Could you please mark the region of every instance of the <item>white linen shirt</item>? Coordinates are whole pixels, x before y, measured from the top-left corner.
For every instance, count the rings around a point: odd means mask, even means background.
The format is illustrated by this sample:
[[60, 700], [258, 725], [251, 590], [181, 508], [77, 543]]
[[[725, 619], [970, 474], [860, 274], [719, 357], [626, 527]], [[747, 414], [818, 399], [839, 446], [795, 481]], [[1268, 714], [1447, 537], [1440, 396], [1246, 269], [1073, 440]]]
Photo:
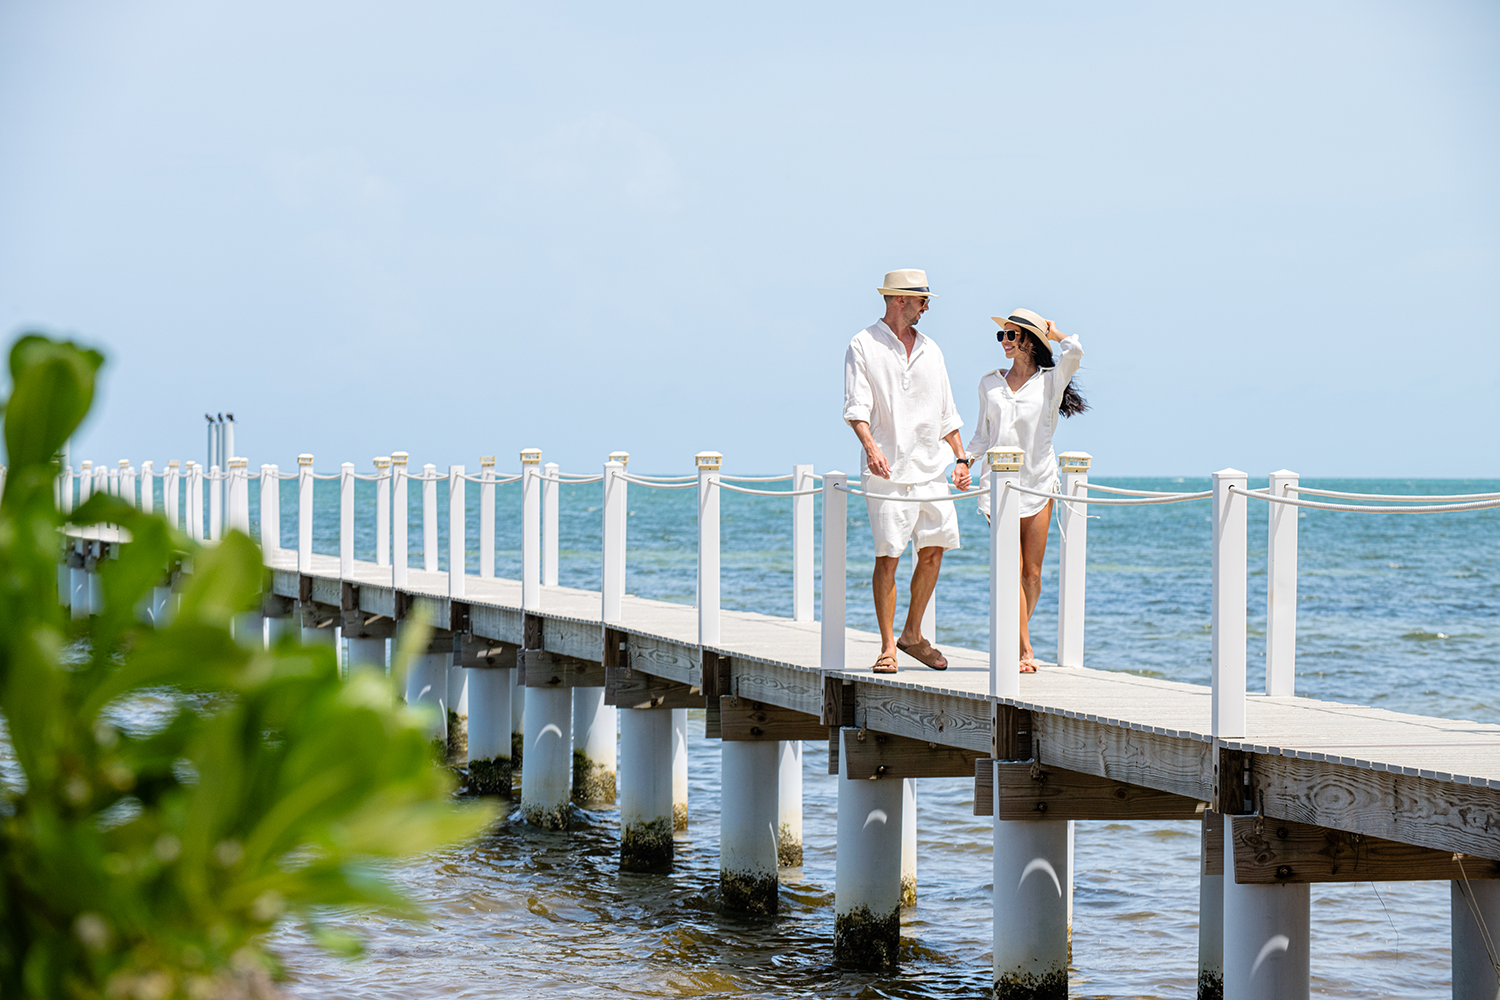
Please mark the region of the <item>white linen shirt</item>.
[[[975, 430], [965, 450], [980, 470], [979, 484], [985, 491], [978, 499], [979, 510], [988, 516], [990, 474], [985, 457], [987, 450], [998, 447], [1020, 447], [1024, 453], [1018, 484], [1029, 489], [1053, 491], [1059, 482], [1052, 442], [1064, 390], [1080, 366], [1083, 350], [1077, 336], [1066, 336], [1060, 343], [1061, 353], [1052, 369], [1039, 369], [1017, 392], [1012, 392], [1005, 378], [1005, 370], [997, 369], [983, 376], [978, 386], [979, 414]], [[1021, 494], [1021, 516], [1030, 516], [1040, 511], [1047, 503], [1046, 499]]]
[[[891, 483], [925, 484], [941, 478], [954, 456], [942, 439], [963, 426], [954, 401], [943, 355], [935, 343], [918, 332], [909, 358], [905, 346], [882, 320], [855, 334], [846, 352], [844, 420], [868, 422], [873, 440], [889, 462]], [[862, 476], [869, 474], [867, 457], [861, 448], [859, 466]]]

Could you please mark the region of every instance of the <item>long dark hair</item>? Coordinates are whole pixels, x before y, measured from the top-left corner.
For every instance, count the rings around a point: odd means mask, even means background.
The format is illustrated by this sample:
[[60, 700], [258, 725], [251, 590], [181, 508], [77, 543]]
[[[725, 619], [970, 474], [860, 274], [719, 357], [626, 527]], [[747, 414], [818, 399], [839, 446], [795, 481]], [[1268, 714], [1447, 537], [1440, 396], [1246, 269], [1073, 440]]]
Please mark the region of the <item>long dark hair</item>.
[[[1050, 347], [1035, 334], [1027, 330], [1022, 339], [1033, 361], [1039, 369], [1053, 369], [1056, 364]], [[1065, 418], [1081, 413], [1090, 408], [1087, 402], [1075, 386], [1071, 378], [1064, 389], [1059, 411]]]

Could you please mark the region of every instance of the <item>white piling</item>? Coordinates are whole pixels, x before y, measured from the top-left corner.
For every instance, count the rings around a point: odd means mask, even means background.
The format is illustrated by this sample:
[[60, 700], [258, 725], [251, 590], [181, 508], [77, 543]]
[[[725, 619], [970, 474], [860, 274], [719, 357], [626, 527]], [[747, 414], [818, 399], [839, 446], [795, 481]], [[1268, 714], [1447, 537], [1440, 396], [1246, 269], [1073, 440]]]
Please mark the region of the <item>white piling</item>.
[[720, 888], [723, 904], [728, 910], [761, 915], [776, 914], [779, 894], [778, 859], [778, 791], [777, 770], [778, 742], [767, 740], [750, 741], [726, 740], [721, 742]]
[[1450, 889], [1451, 903], [1452, 1000], [1494, 1000], [1500, 993], [1500, 971], [1496, 964], [1496, 946], [1500, 937], [1500, 881], [1482, 879], [1454, 880]]
[[779, 741], [778, 753], [778, 863], [781, 867], [800, 868], [803, 862], [802, 803], [802, 783], [803, 749], [801, 740]]
[[622, 621], [622, 600], [625, 584], [627, 482], [622, 478], [626, 468], [625, 462], [612, 458], [604, 465], [603, 476], [601, 616], [605, 623], [617, 623]]
[[1205, 810], [1201, 818], [1200, 855], [1199, 865], [1200, 875], [1198, 973], [1198, 998], [1223, 998], [1224, 944], [1223, 929], [1225, 880], [1222, 873], [1208, 874], [1207, 856], [1211, 848], [1211, 838], [1221, 838], [1222, 817]]
[[481, 578], [494, 578], [495, 536], [495, 456], [481, 456], [480, 505], [480, 551], [479, 574]]
[[[72, 587], [70, 561], [75, 545], [66, 536], [62, 540], [57, 582], [60, 606], [71, 607], [72, 597]], [[71, 513], [73, 506], [73, 472], [71, 466], [64, 466], [58, 479], [57, 508], [65, 517]]]
[[390, 565], [391, 538], [391, 458], [387, 456], [379, 456], [372, 459], [378, 478], [376, 482], [376, 565], [384, 567]]
[[391, 520], [393, 535], [392, 578], [394, 588], [403, 588], [407, 585], [409, 566], [409, 481], [407, 473], [408, 453], [396, 450], [391, 456], [392, 476], [392, 511]]
[[[995, 996], [1068, 997], [1068, 924], [1066, 888], [1071, 879], [1068, 846], [1068, 822], [1064, 820], [994, 820], [993, 859], [993, 941]], [[996, 763], [994, 781], [999, 782], [999, 767]]]
[[69, 549], [67, 562], [70, 617], [75, 620], [86, 619], [90, 613], [90, 590], [87, 566], [87, 553], [90, 543], [80, 541], [74, 543]]
[[846, 660], [846, 560], [847, 538], [847, 495], [839, 488], [847, 486], [847, 476], [841, 472], [832, 471], [825, 474], [823, 481], [822, 582], [820, 666], [823, 671], [844, 669]]
[[621, 870], [637, 872], [665, 872], [670, 870], [673, 858], [672, 785], [672, 751], [671, 712], [664, 709], [632, 709], [620, 712], [620, 754], [619, 789], [621, 836]]
[[223, 483], [225, 471], [216, 465], [208, 469], [209, 511], [208, 538], [213, 541], [221, 540], [223, 533]]
[[916, 905], [917, 869], [917, 817], [915, 797], [915, 781], [907, 777], [901, 781], [903, 794], [900, 899], [902, 908]]
[[541, 451], [533, 448], [520, 451], [522, 470], [522, 569], [521, 576], [523, 609], [534, 612], [541, 609], [541, 503], [539, 478]]
[[[1291, 698], [1295, 692], [1295, 674], [1298, 526], [1299, 508], [1288, 504], [1266, 503], [1269, 510], [1267, 585], [1266, 670], [1266, 694]], [[1300, 479], [1297, 473], [1282, 469], [1269, 476], [1270, 495], [1296, 498], [1295, 489]]]
[[188, 534], [196, 544], [204, 539], [203, 528], [203, 492], [204, 484], [202, 467], [195, 462], [190, 462], [187, 469], [187, 482], [186, 486], [187, 500], [186, 525]]
[[1233, 468], [1213, 473], [1211, 648], [1212, 652], [1211, 731], [1215, 738], [1237, 739], [1245, 737], [1246, 615], [1246, 499], [1243, 493], [1247, 484], [1246, 474]]
[[525, 744], [522, 774], [522, 813], [528, 824], [550, 830], [567, 829], [570, 815], [570, 797], [569, 782], [572, 770], [572, 700], [569, 688], [545, 688], [528, 686], [524, 688], [525, 706]]
[[347, 662], [350, 675], [357, 671], [369, 671], [380, 674], [386, 673], [386, 639], [351, 635], [347, 639]]
[[573, 764], [572, 797], [575, 802], [593, 804], [613, 804], [616, 800], [617, 744], [617, 708], [605, 704], [605, 688], [601, 686], [579, 686], [571, 689], [573, 702]]
[[[1235, 881], [1233, 817], [1224, 816], [1223, 931], [1224, 997], [1228, 1000], [1304, 1000], [1310, 996], [1310, 888], [1309, 884], [1240, 884]], [[1243, 506], [1244, 498], [1235, 496], [1234, 500]]]
[[837, 809], [834, 955], [837, 962], [864, 969], [892, 968], [898, 963], [900, 930], [900, 885], [903, 782], [891, 778], [850, 780], [848, 773], [849, 748], [860, 735], [860, 729], [841, 728]]
[[555, 481], [560, 471], [558, 463], [547, 463], [542, 469], [547, 478], [541, 481], [542, 520], [541, 582], [543, 586], [558, 586], [559, 530], [559, 510], [560, 484]]
[[298, 455], [298, 572], [304, 574], [311, 573], [313, 511], [313, 494], [314, 490], [313, 467], [314, 455], [304, 453]]
[[466, 552], [465, 467], [461, 465], [450, 465], [448, 505], [449, 519], [449, 566], [448, 579], [450, 599], [460, 599], [465, 596]]
[[179, 529], [183, 527], [180, 517], [180, 498], [179, 494], [180, 470], [179, 460], [169, 460], [163, 479], [163, 509], [165, 517], [171, 526]]
[[993, 696], [1016, 698], [1020, 696], [1019, 655], [1021, 615], [1020, 610], [1020, 511], [1023, 495], [1005, 487], [1019, 483], [1019, 472], [1025, 455], [1019, 448], [997, 448], [987, 451], [986, 459], [990, 472], [990, 491], [991, 528], [989, 571], [990, 575], [990, 678], [989, 693]]
[[687, 830], [689, 817], [689, 784], [687, 708], [671, 709], [672, 724], [672, 818], [674, 830]]
[[[1061, 666], [1080, 667], [1084, 666], [1084, 636], [1087, 538], [1087, 507], [1081, 504], [1075, 505], [1063, 502], [1058, 505], [1059, 530], [1061, 541], [1059, 554], [1057, 663]], [[1067, 496], [1085, 496], [1092, 456], [1082, 452], [1063, 452], [1058, 457], [1062, 495]]]
[[161, 628], [169, 624], [172, 605], [173, 592], [170, 584], [158, 584], [152, 588], [150, 597], [149, 614], [151, 622], [156, 628]]
[[435, 573], [439, 570], [437, 510], [437, 470], [434, 464], [428, 463], [423, 466], [422, 478], [423, 567], [426, 572]]
[[717, 487], [722, 461], [721, 453], [706, 451], [695, 455], [698, 478], [698, 535], [696, 600], [698, 623], [698, 642], [700, 646], [713, 646], [720, 642], [720, 491]]
[[103, 561], [108, 558], [108, 542], [97, 541], [90, 544], [90, 553], [85, 560], [88, 584], [88, 607], [93, 614], [99, 614], [103, 607], [102, 580], [100, 573]]
[[515, 672], [512, 668], [478, 668], [470, 670], [469, 683], [470, 706], [468, 732], [469, 785], [472, 791], [482, 794], [495, 794], [511, 797], [513, 784], [512, 761], [512, 679]]
[[456, 642], [446, 672], [446, 695], [445, 700], [447, 749], [450, 762], [461, 764], [467, 763], [468, 753], [469, 682], [471, 671], [462, 665], [462, 656]]
[[[814, 496], [792, 497], [793, 598], [793, 621], [813, 621], [815, 612], [814, 591]], [[798, 464], [793, 467], [791, 490], [797, 492], [816, 488], [812, 464]]]
[[428, 735], [438, 750], [446, 757], [448, 668], [452, 658], [452, 638], [432, 638], [426, 646], [412, 656], [408, 668], [406, 688], [406, 703], [412, 707], [424, 707], [428, 713]]
[[523, 766], [523, 759], [525, 739], [525, 697], [524, 688], [519, 683], [519, 671], [512, 670], [509, 682], [510, 691], [512, 747], [511, 754], [512, 767], [518, 772]]

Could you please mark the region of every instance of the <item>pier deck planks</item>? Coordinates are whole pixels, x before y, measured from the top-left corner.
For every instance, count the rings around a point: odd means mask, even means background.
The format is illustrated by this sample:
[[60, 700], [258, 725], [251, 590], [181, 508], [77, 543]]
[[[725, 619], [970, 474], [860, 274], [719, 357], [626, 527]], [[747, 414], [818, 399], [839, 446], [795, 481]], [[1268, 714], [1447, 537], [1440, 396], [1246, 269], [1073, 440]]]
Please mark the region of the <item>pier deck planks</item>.
[[[1215, 748], [1210, 733], [1210, 688], [1114, 671], [1042, 665], [1036, 674], [1023, 676], [1018, 700], [989, 698], [988, 653], [943, 644], [950, 666], [945, 672], [931, 671], [902, 654], [898, 675], [873, 675], [868, 668], [878, 652], [878, 636], [849, 629], [845, 681], [855, 685], [856, 727], [989, 753], [991, 701], [1000, 700], [1036, 714], [1036, 752], [1043, 763], [1206, 800], [1212, 798]], [[1408, 826], [1388, 814], [1410, 797], [1374, 773], [1420, 779], [1430, 795], [1450, 796], [1465, 807], [1463, 842], [1471, 853], [1500, 859], [1500, 726], [1408, 715], [1383, 709], [1300, 698], [1250, 696], [1247, 704], [1247, 739], [1219, 741], [1219, 748], [1247, 753], [1262, 758], [1288, 758], [1292, 771], [1305, 774], [1305, 797], [1288, 805], [1289, 819], [1375, 835], [1410, 834], [1414, 843], [1450, 850], [1453, 840], [1425, 811]], [[822, 685], [819, 624], [727, 609], [721, 613], [721, 642], [712, 649], [732, 658], [731, 693], [803, 712], [815, 712]], [[611, 627], [632, 637], [632, 669], [684, 683], [699, 683], [696, 609], [690, 606], [627, 596], [622, 600], [623, 622]], [[545, 586], [539, 617], [558, 624], [545, 632], [544, 647], [554, 652], [599, 659], [603, 641], [598, 592]], [[521, 588], [519, 581], [466, 576], [463, 602], [472, 608], [474, 633], [519, 644]], [[404, 591], [431, 608], [435, 625], [447, 624], [449, 575], [410, 569]], [[391, 606], [391, 568], [356, 561], [350, 583], [362, 588], [360, 607]], [[274, 591], [281, 596], [299, 596], [296, 552], [281, 549], [274, 557]], [[339, 559], [313, 556], [314, 600], [338, 590]], [[1341, 801], [1319, 803], [1320, 788], [1361, 785], [1369, 816]], [[1286, 769], [1267, 760], [1262, 768], [1287, 802]], [[1368, 781], [1336, 773], [1344, 769], [1372, 772]], [[592, 654], [578, 647], [597, 629]]]

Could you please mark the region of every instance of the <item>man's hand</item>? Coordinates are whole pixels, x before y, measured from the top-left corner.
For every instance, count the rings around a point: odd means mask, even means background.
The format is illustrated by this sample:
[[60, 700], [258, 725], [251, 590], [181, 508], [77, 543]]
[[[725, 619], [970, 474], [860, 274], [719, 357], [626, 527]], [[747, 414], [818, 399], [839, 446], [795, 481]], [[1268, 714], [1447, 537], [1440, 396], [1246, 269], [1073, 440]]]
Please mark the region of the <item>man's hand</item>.
[[866, 446], [867, 464], [870, 472], [882, 478], [889, 479], [891, 470], [889, 463], [878, 446], [872, 440]]
[[956, 464], [952, 476], [952, 480], [955, 487], [962, 491], [969, 489], [971, 480], [968, 464]]

